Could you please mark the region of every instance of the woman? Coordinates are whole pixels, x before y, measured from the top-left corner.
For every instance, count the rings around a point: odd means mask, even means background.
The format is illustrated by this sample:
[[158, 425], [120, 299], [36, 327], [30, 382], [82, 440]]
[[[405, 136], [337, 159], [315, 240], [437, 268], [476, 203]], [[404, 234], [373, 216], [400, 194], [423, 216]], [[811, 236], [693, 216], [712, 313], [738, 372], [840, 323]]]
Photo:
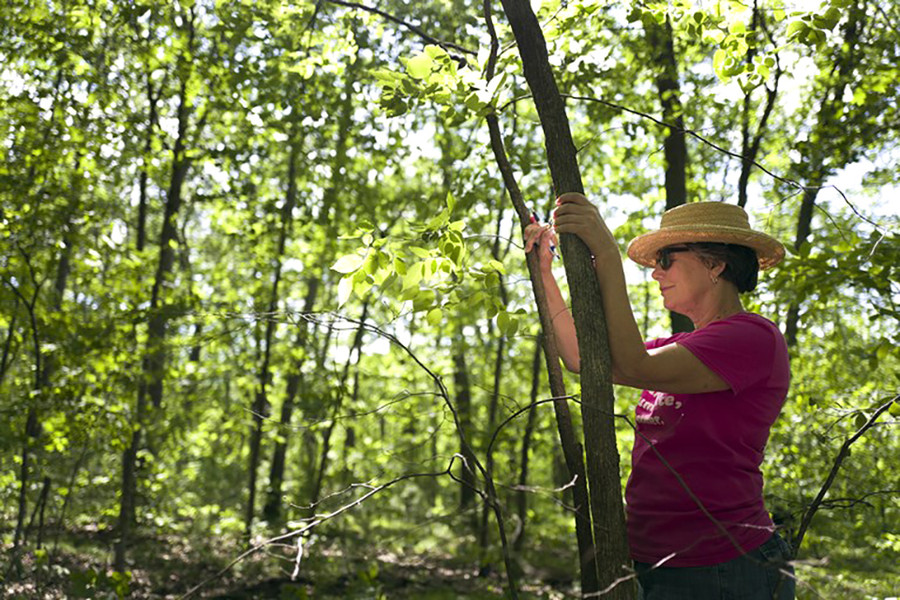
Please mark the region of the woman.
[[751, 229], [746, 213], [739, 206], [714, 202], [690, 203], [665, 212], [659, 230], [635, 238], [628, 247], [629, 258], [652, 269], [666, 308], [690, 317], [695, 331], [643, 343], [628, 298], [618, 245], [595, 207], [581, 194], [568, 193], [557, 199], [553, 228], [532, 223], [526, 230], [526, 252], [537, 246], [556, 342], [566, 367], [578, 373], [580, 366], [574, 322], [551, 271], [554, 232], [577, 234], [592, 252], [608, 329], [614, 382], [644, 390], [635, 411], [636, 435], [632, 455], [632, 470], [625, 490], [629, 544], [645, 600], [793, 599], [795, 585], [788, 564], [790, 549], [778, 535], [763, 502], [763, 480], [759, 469], [771, 426], [784, 403], [790, 378], [787, 347], [777, 326], [761, 316], [744, 311], [739, 294], [754, 289], [759, 269], [772, 267], [784, 257], [784, 247], [775, 239]]

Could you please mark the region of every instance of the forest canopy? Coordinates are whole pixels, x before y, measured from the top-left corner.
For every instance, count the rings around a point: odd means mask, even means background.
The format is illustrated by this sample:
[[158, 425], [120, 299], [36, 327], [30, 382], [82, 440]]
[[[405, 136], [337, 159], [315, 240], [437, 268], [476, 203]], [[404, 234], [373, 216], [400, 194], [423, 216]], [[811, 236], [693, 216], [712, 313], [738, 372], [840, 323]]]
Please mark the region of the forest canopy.
[[[559, 190], [539, 92], [529, 86], [513, 27], [515, 1], [182, 0], [141, 2], [12, 0], [0, 8], [0, 527], [0, 589], [13, 598], [100, 597], [577, 597], [589, 582], [579, 568], [573, 466], [596, 451], [594, 421], [583, 413], [580, 376], [550, 371], [521, 234], [530, 217], [547, 221]], [[756, 227], [782, 240], [788, 255], [742, 302], [779, 325], [790, 345], [792, 380], [786, 406], [772, 431], [764, 464], [766, 505], [794, 545], [799, 598], [890, 598], [900, 591], [900, 442], [896, 427], [900, 409], [900, 226], [896, 183], [900, 170], [900, 5], [884, 0], [545, 1], [532, 2], [569, 128], [585, 195], [598, 206], [624, 250], [628, 240], [657, 226], [666, 208], [705, 199], [744, 206]], [[645, 338], [663, 336], [686, 323], [665, 310], [649, 271], [629, 264], [626, 270], [634, 313]], [[605, 456], [627, 480], [637, 390], [616, 386]]]

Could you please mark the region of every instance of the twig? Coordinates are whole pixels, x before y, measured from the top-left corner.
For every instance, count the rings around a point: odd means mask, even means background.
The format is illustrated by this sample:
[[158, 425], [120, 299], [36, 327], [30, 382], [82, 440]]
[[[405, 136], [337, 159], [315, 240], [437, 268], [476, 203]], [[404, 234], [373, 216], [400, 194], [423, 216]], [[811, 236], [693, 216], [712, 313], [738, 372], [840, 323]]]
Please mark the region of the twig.
[[816, 497], [804, 513], [798, 530], [792, 541], [792, 547], [795, 558], [798, 553], [806, 532], [815, 514], [822, 504], [825, 496], [833, 483], [844, 460], [848, 456], [850, 447], [854, 443], [874, 425], [878, 418], [896, 402], [900, 401], [900, 395], [892, 398], [880, 406], [856, 432], [842, 444], [831, 470]]
[[[445, 49], [449, 48], [473, 56], [477, 56], [477, 52], [451, 42], [443, 42], [430, 36], [418, 27], [386, 12], [377, 8], [364, 5], [360, 3], [343, 0], [324, 0], [327, 2], [345, 7], [358, 9], [378, 15], [389, 21], [407, 28], [427, 42], [441, 47]], [[450, 55], [451, 57], [458, 62], [466, 63], [464, 59]]]
[[[718, 151], [734, 158], [744, 160], [748, 160], [748, 158], [722, 147], [715, 143], [705, 138], [692, 130], [680, 127], [666, 122], [651, 115], [595, 97], [578, 96], [565, 94], [560, 94], [565, 98], [569, 98], [575, 100], [594, 102], [647, 119], [661, 126], [685, 133]], [[803, 185], [793, 180], [778, 175], [774, 173], [755, 160], [749, 160], [752, 164], [773, 178], [790, 186], [799, 189], [806, 189]]]
[[[319, 525], [340, 515], [363, 503], [367, 499], [384, 490], [400, 482], [415, 478], [426, 477], [436, 477], [450, 474], [456, 457], [455, 455], [451, 460], [446, 470], [434, 473], [414, 473], [401, 476], [384, 484], [374, 487], [368, 492], [352, 502], [339, 508], [328, 514], [315, 516], [309, 524], [303, 527], [269, 539], [253, 546], [234, 559], [218, 572], [197, 585], [179, 598], [183, 600], [191, 597], [199, 590], [211, 582], [221, 577], [237, 564], [252, 555], [268, 546], [296, 537], [301, 537]], [[295, 574], [298, 570], [299, 556], [295, 563]], [[298, 553], [302, 553], [302, 545], [297, 543]]]

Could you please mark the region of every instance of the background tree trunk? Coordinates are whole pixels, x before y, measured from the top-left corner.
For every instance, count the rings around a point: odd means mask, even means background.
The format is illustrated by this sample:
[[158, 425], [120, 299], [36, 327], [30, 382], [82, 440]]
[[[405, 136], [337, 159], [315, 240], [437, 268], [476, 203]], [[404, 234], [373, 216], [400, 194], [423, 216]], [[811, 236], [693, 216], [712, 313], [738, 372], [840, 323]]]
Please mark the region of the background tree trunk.
[[[190, 76], [189, 70], [181, 76], [177, 114], [177, 133], [173, 150], [171, 172], [159, 241], [159, 256], [150, 301], [147, 338], [133, 421], [131, 441], [122, 458], [122, 479], [118, 525], [118, 539], [115, 545], [114, 568], [123, 573], [127, 567], [126, 562], [132, 527], [136, 519], [137, 477], [137, 455], [143, 443], [143, 430], [148, 424], [148, 396], [153, 408], [160, 409], [162, 404], [166, 362], [165, 348], [170, 312], [165, 305], [165, 289], [173, 271], [178, 232], [177, 220], [183, 201], [183, 188], [192, 160], [187, 151], [189, 124], [192, 112], [191, 100], [188, 96], [187, 80]], [[192, 10], [184, 21], [186, 29], [188, 54], [194, 49], [194, 14]], [[190, 58], [182, 53], [179, 64], [190, 65]], [[197, 124], [197, 131], [202, 130], [202, 122]]]
[[[675, 54], [673, 35], [670, 21], [667, 16], [665, 23], [661, 25], [647, 20], [645, 27], [646, 36], [656, 71], [656, 84], [662, 108], [663, 121], [675, 125], [668, 128], [664, 139], [666, 210], [688, 203], [686, 185], [688, 157], [684, 120], [684, 109], [682, 104], [677, 59]], [[687, 316], [669, 310], [672, 333], [693, 331], [693, 324]]]
[[282, 276], [282, 268], [287, 242], [292, 233], [293, 213], [297, 200], [297, 171], [301, 142], [295, 138], [292, 142], [288, 160], [287, 182], [285, 198], [281, 211], [281, 219], [275, 256], [270, 295], [267, 309], [263, 356], [258, 375], [258, 387], [252, 408], [253, 424], [250, 437], [248, 496], [245, 517], [245, 535], [249, 538], [252, 533], [252, 526], [255, 513], [256, 495], [264, 423], [268, 416], [270, 404], [268, 396], [268, 389], [271, 382], [270, 367], [272, 356], [275, 331], [278, 324], [279, 288]]
[[524, 544], [527, 519], [527, 502], [528, 494], [526, 488], [528, 480], [530, 449], [537, 418], [537, 406], [535, 405], [538, 400], [540, 387], [540, 362], [543, 343], [543, 333], [539, 333], [536, 339], [535, 349], [531, 372], [532, 372], [532, 382], [530, 400], [532, 405], [528, 412], [527, 421], [523, 433], [520, 454], [520, 468], [516, 498], [517, 504], [517, 513], [519, 520], [519, 529], [513, 543], [514, 549], [518, 552], [523, 548]]

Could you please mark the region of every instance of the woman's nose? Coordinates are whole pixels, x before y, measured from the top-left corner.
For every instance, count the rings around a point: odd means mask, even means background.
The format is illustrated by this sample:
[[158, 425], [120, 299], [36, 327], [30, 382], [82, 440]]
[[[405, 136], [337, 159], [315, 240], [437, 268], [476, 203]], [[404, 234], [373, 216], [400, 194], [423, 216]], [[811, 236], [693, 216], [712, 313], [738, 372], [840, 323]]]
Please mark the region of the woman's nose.
[[663, 276], [665, 272], [658, 264], [654, 266], [652, 271], [651, 276], [654, 280], [659, 281]]

